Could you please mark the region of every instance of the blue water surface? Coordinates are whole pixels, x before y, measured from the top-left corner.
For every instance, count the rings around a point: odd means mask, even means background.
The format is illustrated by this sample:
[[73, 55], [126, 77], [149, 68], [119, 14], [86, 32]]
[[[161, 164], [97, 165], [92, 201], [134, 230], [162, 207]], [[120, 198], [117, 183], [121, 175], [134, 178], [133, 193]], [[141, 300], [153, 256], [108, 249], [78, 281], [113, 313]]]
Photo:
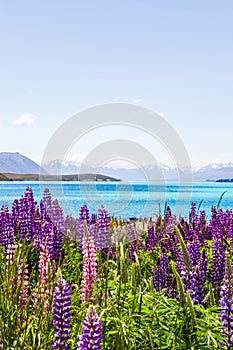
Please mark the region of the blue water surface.
[[200, 209], [206, 210], [208, 217], [210, 214], [211, 206], [217, 205], [222, 193], [226, 191], [222, 199], [220, 207], [225, 210], [233, 207], [233, 183], [197, 182], [190, 184], [185, 183], [181, 185], [177, 182], [157, 183], [135, 183], [113, 182], [38, 182], [0, 182], [0, 205], [6, 205], [11, 207], [13, 200], [20, 197], [24, 192], [28, 185], [33, 189], [35, 199], [39, 204], [44, 188], [48, 187], [50, 190], [54, 199], [57, 198], [59, 202], [62, 206], [65, 214], [72, 214], [77, 216], [80, 208], [83, 204], [87, 204], [91, 212], [96, 212], [101, 205], [104, 205], [111, 215], [120, 216], [124, 218], [135, 217], [152, 217], [164, 211], [165, 205], [169, 205], [174, 213], [187, 216], [192, 201], [196, 201], [197, 205], [202, 201]]

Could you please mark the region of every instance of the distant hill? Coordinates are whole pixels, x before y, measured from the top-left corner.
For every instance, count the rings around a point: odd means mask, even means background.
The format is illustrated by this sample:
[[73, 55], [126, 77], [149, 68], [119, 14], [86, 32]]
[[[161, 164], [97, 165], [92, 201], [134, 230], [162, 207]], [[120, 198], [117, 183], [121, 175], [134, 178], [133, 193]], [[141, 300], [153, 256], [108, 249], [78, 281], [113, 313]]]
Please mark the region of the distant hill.
[[219, 179], [215, 182], [223, 182], [232, 183], [233, 182], [233, 178], [229, 179]]
[[112, 177], [99, 174], [83, 173], [83, 174], [61, 175], [63, 176], [59, 175], [41, 174], [43, 175], [35, 174], [18, 174], [4, 173], [0, 173], [0, 181], [54, 181], [87, 181], [108, 182], [113, 182], [120, 181], [122, 180], [118, 179]]
[[0, 173], [0, 181], [9, 181], [8, 177], [4, 174]]
[[43, 169], [36, 163], [27, 157], [20, 154], [21, 153], [15, 152], [16, 153], [8, 152], [0, 152], [0, 173], [5, 173], [26, 174], [33, 174], [46, 173], [44, 169]]

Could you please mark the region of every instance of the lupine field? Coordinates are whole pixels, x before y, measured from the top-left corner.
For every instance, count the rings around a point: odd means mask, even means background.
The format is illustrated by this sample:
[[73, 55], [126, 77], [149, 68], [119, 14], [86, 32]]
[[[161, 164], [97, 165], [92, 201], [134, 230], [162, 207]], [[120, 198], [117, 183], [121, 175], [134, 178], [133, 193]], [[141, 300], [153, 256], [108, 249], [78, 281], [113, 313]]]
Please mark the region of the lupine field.
[[213, 206], [210, 220], [206, 218], [205, 212], [197, 209], [195, 203], [191, 204], [189, 219], [174, 216], [168, 206], [162, 214], [152, 219], [127, 222], [109, 216], [106, 208], [100, 208], [97, 213], [90, 213], [86, 205], [81, 206], [79, 217], [63, 216], [63, 212], [57, 200], [52, 198], [49, 190], [45, 189], [41, 202], [36, 204], [31, 187], [27, 189], [23, 196], [14, 202], [11, 208], [3, 206], [0, 215], [0, 349], [101, 349], [105, 350], [156, 349], [233, 349], [233, 269], [232, 258], [233, 236], [233, 210], [224, 211]]

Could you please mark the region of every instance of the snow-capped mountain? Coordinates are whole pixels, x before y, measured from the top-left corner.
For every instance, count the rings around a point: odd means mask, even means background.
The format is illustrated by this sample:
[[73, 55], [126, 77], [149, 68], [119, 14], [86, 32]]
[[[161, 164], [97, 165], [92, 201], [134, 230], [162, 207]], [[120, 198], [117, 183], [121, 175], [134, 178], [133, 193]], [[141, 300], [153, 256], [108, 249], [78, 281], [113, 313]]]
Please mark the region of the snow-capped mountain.
[[44, 164], [43, 168], [50, 174], [59, 175], [62, 173], [64, 175], [76, 174], [80, 172], [81, 166], [81, 164], [76, 162], [70, 161], [62, 161], [57, 159], [45, 164]]
[[[92, 166], [83, 165], [74, 161], [65, 161], [55, 160], [48, 163], [43, 166], [44, 169], [51, 174], [57, 174], [61, 173], [65, 175], [88, 172], [93, 173], [100, 173], [104, 175], [111, 176], [116, 178], [120, 178], [126, 181], [143, 181], [147, 180], [156, 181], [167, 180], [174, 181], [178, 179], [178, 169], [164, 164], [150, 165], [140, 168], [130, 168], [128, 169], [121, 167], [116, 168], [108, 166], [105, 166], [101, 168], [96, 168]], [[199, 167], [195, 167], [192, 169], [193, 173], [193, 181], [199, 181], [214, 180], [229, 178], [233, 178], [233, 163], [212, 163], [214, 164], [209, 164]]]
[[[68, 175], [84, 173], [100, 174], [128, 181], [145, 181], [178, 180], [178, 169], [169, 166], [165, 164], [150, 165], [139, 168], [131, 168], [127, 169], [122, 167], [103, 166], [102, 168], [97, 168], [93, 166], [89, 166], [73, 161], [65, 161], [55, 160], [44, 165], [42, 167], [30, 159], [17, 152], [14, 153], [10, 152], [0, 152], [0, 173], [31, 174], [47, 173], [57, 175], [63, 174], [64, 175]], [[200, 181], [224, 179], [233, 179], [233, 163], [229, 162], [230, 163], [214, 163], [193, 168], [193, 181]]]
[[202, 167], [198, 169], [193, 171], [194, 176], [194, 180], [198, 181], [211, 180], [226, 179], [230, 178], [229, 179], [233, 178], [233, 163], [224, 163], [226, 164], [220, 163], [212, 163], [214, 164], [209, 164]]

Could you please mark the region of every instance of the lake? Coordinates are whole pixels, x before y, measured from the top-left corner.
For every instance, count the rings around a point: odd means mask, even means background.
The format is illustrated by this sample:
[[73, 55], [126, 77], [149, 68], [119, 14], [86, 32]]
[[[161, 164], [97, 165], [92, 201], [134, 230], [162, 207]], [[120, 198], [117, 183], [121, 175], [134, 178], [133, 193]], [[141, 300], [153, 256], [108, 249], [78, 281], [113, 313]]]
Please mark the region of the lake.
[[174, 213], [187, 216], [192, 201], [196, 201], [197, 205], [202, 201], [200, 209], [205, 209], [209, 217], [211, 205], [217, 205], [222, 192], [227, 191], [223, 197], [221, 203], [221, 208], [228, 209], [233, 207], [233, 183], [197, 182], [190, 184], [185, 183], [181, 185], [177, 182], [157, 183], [148, 183], [100, 182], [49, 182], [44, 183], [34, 182], [0, 182], [0, 205], [7, 205], [11, 207], [13, 200], [20, 197], [24, 192], [28, 185], [33, 189], [35, 200], [39, 201], [42, 193], [45, 187], [49, 188], [54, 199], [57, 198], [64, 209], [65, 214], [72, 214], [77, 216], [80, 208], [83, 204], [87, 204], [91, 212], [96, 212], [101, 205], [104, 205], [111, 215], [120, 216], [124, 218], [135, 217], [150, 217], [158, 214], [161, 209], [163, 213], [166, 202], [169, 205]]

